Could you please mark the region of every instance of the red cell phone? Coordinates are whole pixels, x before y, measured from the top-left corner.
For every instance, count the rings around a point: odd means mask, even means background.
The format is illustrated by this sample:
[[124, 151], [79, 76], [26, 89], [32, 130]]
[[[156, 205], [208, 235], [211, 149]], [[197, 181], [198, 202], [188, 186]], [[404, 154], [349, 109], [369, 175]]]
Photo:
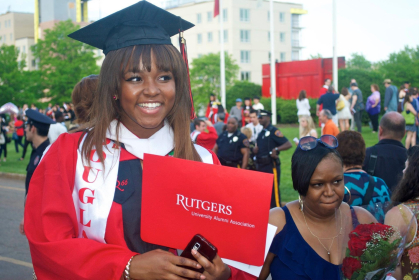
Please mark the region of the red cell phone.
[[[192, 254], [191, 251], [193, 249], [197, 251], [203, 256], [212, 262], [216, 255], [218, 251], [217, 248], [201, 235], [200, 234], [196, 234], [191, 240], [188, 244], [183, 252], [182, 251], [181, 257], [183, 257], [196, 261], [196, 260]], [[204, 272], [204, 268], [202, 266], [201, 269], [200, 269], [182, 266], [182, 267], [195, 271], [202, 273]]]

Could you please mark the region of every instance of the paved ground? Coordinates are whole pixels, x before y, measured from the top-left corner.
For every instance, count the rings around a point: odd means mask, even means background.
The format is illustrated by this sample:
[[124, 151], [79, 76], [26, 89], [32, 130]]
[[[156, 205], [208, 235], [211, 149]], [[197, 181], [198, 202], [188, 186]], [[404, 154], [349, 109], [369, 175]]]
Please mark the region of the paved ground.
[[0, 251], [0, 280], [15, 280], [32, 279], [32, 266], [28, 243], [26, 237], [19, 233], [19, 224], [23, 216], [24, 206], [23, 208], [25, 190], [24, 187], [24, 181], [20, 179], [8, 179], [0, 176]]

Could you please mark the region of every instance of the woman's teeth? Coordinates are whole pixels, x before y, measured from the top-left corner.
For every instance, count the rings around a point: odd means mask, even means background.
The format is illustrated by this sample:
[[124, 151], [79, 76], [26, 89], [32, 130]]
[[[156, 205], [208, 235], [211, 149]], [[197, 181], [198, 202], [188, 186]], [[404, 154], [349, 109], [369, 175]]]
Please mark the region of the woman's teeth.
[[143, 108], [150, 109], [154, 109], [161, 106], [163, 104], [159, 103], [139, 103], [138, 106]]

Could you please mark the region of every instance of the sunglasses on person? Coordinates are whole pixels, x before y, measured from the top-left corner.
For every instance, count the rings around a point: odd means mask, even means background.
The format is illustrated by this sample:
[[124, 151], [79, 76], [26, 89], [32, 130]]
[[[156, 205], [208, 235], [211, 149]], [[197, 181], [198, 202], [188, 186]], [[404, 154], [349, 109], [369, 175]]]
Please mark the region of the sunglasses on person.
[[334, 149], [338, 147], [338, 142], [337, 138], [332, 135], [324, 135], [319, 138], [318, 139], [312, 136], [308, 136], [304, 137], [299, 140], [299, 146], [302, 150], [307, 151], [311, 150], [317, 147], [318, 143], [322, 143], [325, 147], [329, 148]]

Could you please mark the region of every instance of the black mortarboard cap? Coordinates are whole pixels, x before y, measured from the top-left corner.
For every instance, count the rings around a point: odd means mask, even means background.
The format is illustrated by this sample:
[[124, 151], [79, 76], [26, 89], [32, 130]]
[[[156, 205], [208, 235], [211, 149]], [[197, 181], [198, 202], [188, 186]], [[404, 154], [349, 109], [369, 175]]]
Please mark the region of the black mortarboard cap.
[[28, 123], [38, 128], [49, 128], [50, 124], [54, 124], [57, 123], [50, 118], [40, 113], [36, 110], [31, 109], [27, 109], [25, 113], [28, 118]]
[[265, 116], [272, 116], [272, 113], [268, 111], [264, 110], [259, 110], [258, 118]]
[[193, 24], [144, 0], [112, 14], [68, 35], [69, 37], [97, 48], [102, 49], [105, 55], [110, 51], [115, 50], [134, 45], [156, 44], [161, 45], [172, 45], [170, 37], [188, 29], [194, 26]]

